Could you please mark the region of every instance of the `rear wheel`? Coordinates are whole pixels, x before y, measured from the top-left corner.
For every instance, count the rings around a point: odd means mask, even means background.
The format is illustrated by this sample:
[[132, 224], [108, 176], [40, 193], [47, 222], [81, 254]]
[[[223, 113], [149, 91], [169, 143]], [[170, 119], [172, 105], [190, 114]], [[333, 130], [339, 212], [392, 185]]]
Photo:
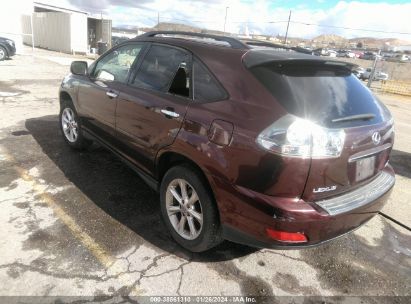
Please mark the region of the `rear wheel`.
[[85, 138], [82, 133], [80, 120], [75, 109], [73, 105], [70, 101], [66, 101], [61, 107], [60, 116], [60, 127], [63, 134], [63, 138], [69, 146], [75, 149], [83, 149], [90, 145], [90, 141]]
[[160, 190], [161, 202], [161, 210], [163, 219], [170, 232], [173, 237], [180, 245], [193, 252], [200, 252], [205, 251], [219, 244], [222, 240], [217, 208], [212, 196], [201, 175], [196, 172], [196, 170], [188, 166], [177, 166], [170, 169], [165, 175], [162, 181]]
[[4, 47], [0, 46], [0, 61], [4, 60], [5, 58], [6, 60], [7, 54], [6, 49]]

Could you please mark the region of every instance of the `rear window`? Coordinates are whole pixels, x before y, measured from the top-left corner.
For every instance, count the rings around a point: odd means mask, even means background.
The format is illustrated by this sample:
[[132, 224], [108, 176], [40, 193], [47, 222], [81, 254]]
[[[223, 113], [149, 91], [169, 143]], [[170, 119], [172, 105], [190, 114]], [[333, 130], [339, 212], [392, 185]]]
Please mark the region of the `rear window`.
[[[271, 93], [284, 108], [291, 114], [308, 119], [329, 128], [351, 127], [355, 126], [376, 124], [381, 122], [390, 118], [390, 114], [384, 105], [375, 98], [371, 93], [348, 69], [336, 66], [297, 64], [282, 65], [278, 64], [258, 66], [251, 68], [251, 71], [256, 77]], [[350, 116], [358, 115], [373, 114], [374, 118], [366, 120], [356, 120], [337, 122], [333, 122], [333, 120]]]
[[227, 98], [227, 94], [221, 87], [216, 80], [206, 68], [195, 59], [193, 64], [194, 76], [194, 99], [198, 101], [203, 101], [208, 102], [222, 100]]

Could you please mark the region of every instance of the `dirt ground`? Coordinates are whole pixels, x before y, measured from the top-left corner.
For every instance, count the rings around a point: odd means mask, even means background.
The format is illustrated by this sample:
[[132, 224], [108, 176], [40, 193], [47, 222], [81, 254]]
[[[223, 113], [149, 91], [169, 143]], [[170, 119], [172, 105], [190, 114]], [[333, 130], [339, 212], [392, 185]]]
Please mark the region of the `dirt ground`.
[[[264, 296], [257, 301], [267, 303], [283, 303], [291, 299], [305, 301], [305, 298], [288, 298], [284, 296], [335, 296], [327, 299], [327, 303], [353, 302], [358, 295], [358, 303], [411, 303], [411, 123], [411, 100], [394, 96], [380, 96], [393, 113], [396, 121], [396, 141], [391, 161], [397, 172], [397, 182], [390, 200], [383, 212], [355, 232], [322, 246], [310, 249], [285, 251], [252, 248], [227, 242], [206, 253], [196, 254], [185, 251], [172, 240], [160, 219], [158, 195], [153, 191], [127, 167], [106, 150], [96, 145], [87, 151], [79, 153], [68, 148], [64, 143], [58, 127], [58, 87], [68, 68], [71, 59], [42, 51], [0, 62], [0, 296], [49, 296], [50, 302], [75, 302], [70, 296], [89, 296], [75, 300], [79, 303], [98, 301], [110, 303], [119, 298], [124, 302], [132, 302], [131, 296], [191, 296], [192, 301], [197, 296]], [[33, 302], [33, 298], [19, 298], [20, 303]], [[12, 302], [14, 298], [0, 298], [1, 303]], [[153, 298], [141, 298], [148, 303], [153, 303]], [[264, 297], [276, 295], [278, 299]]]

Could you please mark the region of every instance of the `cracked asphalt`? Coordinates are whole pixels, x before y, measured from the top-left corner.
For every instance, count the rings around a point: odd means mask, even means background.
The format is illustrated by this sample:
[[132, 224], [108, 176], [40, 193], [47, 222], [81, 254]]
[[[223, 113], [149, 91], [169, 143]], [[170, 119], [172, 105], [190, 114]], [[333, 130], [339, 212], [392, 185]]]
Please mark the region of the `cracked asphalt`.
[[387, 303], [390, 299], [400, 303], [411, 303], [411, 156], [411, 100], [402, 97], [380, 96], [394, 114], [397, 135], [391, 162], [397, 171], [397, 182], [390, 200], [382, 213], [353, 233], [322, 246], [310, 249], [289, 251], [258, 249], [227, 242], [206, 253], [193, 254], [178, 246], [171, 238], [161, 220], [158, 196], [140, 178], [108, 151], [95, 144], [88, 150], [80, 153], [73, 151], [64, 144], [58, 126], [58, 86], [69, 69], [67, 65], [71, 59], [52, 52], [39, 51], [34, 55], [18, 55], [11, 60], [0, 62], [0, 296], [88, 296], [93, 301], [110, 302], [115, 296], [126, 300], [130, 296], [241, 296], [257, 296], [261, 302], [273, 303], [274, 299], [263, 296], [335, 296], [326, 302], [331, 303], [362, 297], [360, 303]]

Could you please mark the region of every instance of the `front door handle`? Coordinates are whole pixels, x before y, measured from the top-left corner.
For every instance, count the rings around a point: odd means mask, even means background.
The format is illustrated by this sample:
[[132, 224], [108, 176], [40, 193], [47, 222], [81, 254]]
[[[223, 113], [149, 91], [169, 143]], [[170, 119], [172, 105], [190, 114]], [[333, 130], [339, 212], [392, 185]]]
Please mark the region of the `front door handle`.
[[118, 95], [118, 93], [112, 90], [110, 90], [106, 92], [106, 95], [110, 98], [116, 98]]
[[171, 110], [165, 109], [161, 109], [161, 113], [163, 113], [166, 117], [171, 118], [177, 118], [181, 115]]

